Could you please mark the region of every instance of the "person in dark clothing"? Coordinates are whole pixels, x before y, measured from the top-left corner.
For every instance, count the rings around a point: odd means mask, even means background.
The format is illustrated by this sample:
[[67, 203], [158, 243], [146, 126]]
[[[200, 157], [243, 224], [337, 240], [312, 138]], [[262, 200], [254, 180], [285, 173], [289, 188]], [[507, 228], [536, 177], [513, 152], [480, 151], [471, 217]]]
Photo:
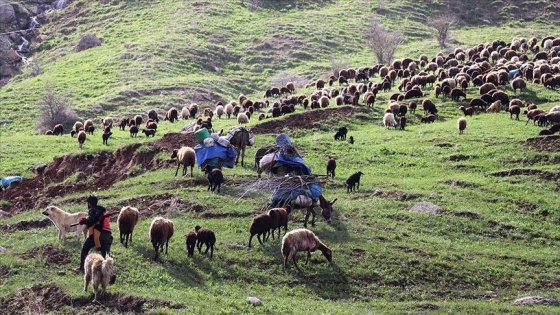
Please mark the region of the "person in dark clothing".
[[109, 217], [117, 212], [107, 212], [105, 208], [98, 205], [98, 197], [92, 195], [87, 198], [88, 208], [88, 217], [80, 219], [79, 224], [85, 224], [88, 229], [88, 237], [84, 243], [81, 250], [80, 266], [74, 270], [83, 273], [85, 260], [90, 250], [94, 247], [99, 251], [104, 258], [110, 251], [113, 240], [110, 226]]

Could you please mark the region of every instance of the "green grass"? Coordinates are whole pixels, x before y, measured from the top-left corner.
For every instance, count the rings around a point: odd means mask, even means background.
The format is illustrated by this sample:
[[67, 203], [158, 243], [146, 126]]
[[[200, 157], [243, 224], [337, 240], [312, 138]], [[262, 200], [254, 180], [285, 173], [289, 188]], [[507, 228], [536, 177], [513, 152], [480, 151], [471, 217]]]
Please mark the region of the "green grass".
[[[208, 193], [204, 175], [196, 168], [194, 178], [174, 177], [175, 166], [148, 171], [133, 165], [131, 176], [98, 193], [102, 204], [113, 211], [130, 204], [153, 214], [140, 220], [130, 248], [119, 245], [117, 226], [113, 223], [115, 242], [112, 249], [119, 279], [109, 292], [181, 304], [179, 309], [146, 306], [151, 313], [218, 314], [302, 314], [417, 313], [550, 314], [558, 311], [551, 306], [525, 307], [513, 305], [513, 300], [526, 294], [560, 298], [558, 257], [560, 212], [558, 183], [535, 174], [500, 176], [496, 173], [519, 169], [558, 174], [559, 152], [545, 152], [523, 145], [525, 139], [536, 136], [540, 128], [510, 119], [508, 114], [474, 114], [463, 136], [454, 128], [463, 102], [436, 99], [441, 119], [433, 124], [420, 124], [421, 111], [409, 115], [406, 132], [382, 128], [382, 114], [393, 91], [379, 94], [374, 110], [358, 109], [349, 117], [335, 115], [306, 129], [286, 130], [315, 174], [324, 174], [327, 156], [337, 156], [337, 177], [324, 185], [324, 195], [330, 200], [338, 198], [330, 226], [319, 215], [313, 231], [334, 251], [331, 265], [318, 253], [314, 253], [310, 264], [298, 273], [293, 267], [283, 271], [279, 239], [247, 249], [251, 217], [265, 206], [271, 191], [258, 191], [252, 161], [257, 148], [273, 143], [275, 134], [257, 135], [257, 144], [246, 151], [246, 166], [223, 170], [227, 180], [218, 196]], [[258, 100], [276, 76], [283, 72], [306, 76], [310, 81], [326, 77], [330, 71], [330, 56], [355, 68], [376, 63], [371, 53], [364, 47], [360, 35], [371, 11], [386, 17], [384, 24], [403, 30], [408, 38], [396, 57], [433, 56], [440, 50], [425, 23], [431, 8], [441, 9], [440, 1], [421, 1], [415, 11], [407, 0], [384, 4], [359, 1], [297, 1], [267, 2], [256, 12], [240, 6], [238, 1], [183, 3], [173, 1], [100, 3], [78, 0], [65, 10], [50, 12], [51, 22], [41, 30], [52, 38], [38, 46], [36, 56], [45, 66], [45, 73], [33, 78], [18, 76], [0, 90], [0, 174], [33, 177], [33, 167], [66, 155], [111, 152], [133, 143], [154, 141], [192, 121], [160, 122], [155, 139], [131, 138], [127, 132], [114, 130], [108, 146], [102, 145], [99, 131], [79, 150], [76, 138], [35, 135], [36, 104], [48, 82], [71, 97], [80, 118], [117, 117], [197, 102], [205, 108], [219, 99], [229, 101], [243, 94]], [[8, 225], [45, 219], [40, 209], [24, 209], [20, 214], [0, 219], [1, 239], [0, 271], [9, 270], [0, 280], [0, 299], [6, 300], [23, 287], [41, 283], [55, 283], [75, 299], [90, 297], [82, 291], [82, 278], [71, 271], [78, 263], [80, 246], [70, 235], [65, 244], [59, 243], [55, 226], [20, 231], [4, 230]], [[502, 21], [494, 26], [474, 23], [484, 17], [474, 16], [451, 35], [465, 48], [493, 40], [559, 34], [557, 23], [538, 19], [518, 22]], [[148, 236], [150, 220], [160, 214], [175, 221], [176, 232], [161, 262], [153, 262]], [[197, 254], [187, 259], [183, 236], [198, 224], [215, 230], [218, 240], [214, 259]], [[547, 110], [560, 102], [560, 93], [530, 83], [526, 91], [514, 94], [510, 87], [500, 87], [508, 93]], [[70, 264], [48, 264], [42, 256], [25, 259], [20, 254], [49, 243], [72, 254]], [[49, 201], [71, 212], [83, 211], [85, 193], [67, 193]], [[104, 41], [102, 46], [81, 52], [72, 51], [81, 35], [93, 32]], [[446, 209], [444, 214], [428, 215], [409, 212], [411, 205], [428, 200]], [[343, 180], [360, 169], [364, 174], [359, 192], [347, 194]], [[332, 141], [332, 134], [345, 124], [356, 144]], [[303, 213], [292, 213], [290, 229], [303, 226]], [[222, 119], [214, 122], [214, 129], [229, 129], [235, 121]], [[251, 307], [246, 301], [247, 296], [258, 296], [264, 302], [262, 307]], [[64, 186], [79, 180], [78, 174], [67, 174]], [[473, 86], [466, 91], [469, 99], [479, 94]], [[158, 152], [157, 159], [169, 159], [170, 152]], [[299, 87], [297, 93], [309, 95], [313, 90]], [[1, 200], [0, 207], [7, 207], [13, 200]], [[508, 13], [516, 3], [499, 8]], [[67, 307], [52, 312], [75, 313]], [[95, 104], [102, 104], [104, 111], [94, 111]], [[30, 198], [40, 198], [40, 192], [31, 192]]]

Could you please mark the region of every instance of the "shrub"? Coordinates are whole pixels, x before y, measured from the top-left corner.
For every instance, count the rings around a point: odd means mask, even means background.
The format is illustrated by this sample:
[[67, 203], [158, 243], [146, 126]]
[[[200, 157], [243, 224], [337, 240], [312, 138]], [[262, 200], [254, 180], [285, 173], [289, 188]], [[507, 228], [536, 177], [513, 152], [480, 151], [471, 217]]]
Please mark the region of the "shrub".
[[71, 104], [68, 98], [57, 94], [54, 87], [48, 82], [45, 87], [46, 93], [39, 101], [38, 105], [39, 109], [39, 115], [36, 127], [36, 130], [41, 134], [52, 128], [57, 124], [62, 124], [66, 130], [70, 130], [73, 124], [78, 119], [75, 111], [71, 109]]

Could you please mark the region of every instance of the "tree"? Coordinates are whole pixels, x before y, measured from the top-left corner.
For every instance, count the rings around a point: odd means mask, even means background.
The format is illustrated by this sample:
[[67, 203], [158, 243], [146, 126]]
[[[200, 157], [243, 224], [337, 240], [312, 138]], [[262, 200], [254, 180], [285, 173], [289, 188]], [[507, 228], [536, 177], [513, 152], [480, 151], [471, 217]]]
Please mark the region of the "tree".
[[36, 128], [38, 132], [42, 133], [47, 130], [52, 128], [57, 124], [63, 124], [66, 130], [70, 126], [77, 120], [75, 111], [71, 109], [71, 104], [69, 99], [56, 93], [55, 89], [51, 84], [47, 82], [45, 87], [46, 93], [39, 101], [38, 105], [40, 113]]
[[457, 24], [457, 19], [455, 16], [444, 14], [436, 16], [431, 22], [430, 20], [429, 25], [436, 29], [437, 33], [436, 34], [436, 38], [441, 48], [445, 48], [445, 43], [448, 38], [449, 31], [453, 26]]
[[398, 47], [404, 42], [404, 34], [400, 31], [391, 31], [381, 25], [379, 20], [374, 19], [369, 29], [366, 30], [366, 45], [371, 48], [377, 58], [377, 62], [381, 64], [390, 64], [393, 60]]

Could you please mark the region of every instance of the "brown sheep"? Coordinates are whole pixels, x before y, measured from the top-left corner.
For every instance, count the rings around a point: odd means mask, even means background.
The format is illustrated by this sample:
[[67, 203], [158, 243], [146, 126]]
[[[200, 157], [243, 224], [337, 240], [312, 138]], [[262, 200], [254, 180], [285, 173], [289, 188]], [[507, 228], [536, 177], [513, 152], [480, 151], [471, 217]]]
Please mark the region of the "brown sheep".
[[502, 105], [500, 100], [497, 100], [489, 106], [486, 110], [489, 113], [499, 113], [501, 110]]
[[282, 247], [281, 251], [284, 259], [284, 268], [287, 268], [287, 264], [288, 260], [292, 260], [295, 267], [299, 270], [296, 256], [299, 251], [307, 251], [306, 264], [309, 262], [311, 253], [319, 249], [330, 263], [332, 260], [332, 251], [324, 244], [320, 240], [313, 232], [307, 229], [296, 229], [285, 234], [282, 240]]
[[206, 245], [206, 249], [204, 253], [205, 254], [207, 254], [208, 250], [210, 250], [210, 258], [214, 257], [213, 256], [213, 253], [216, 241], [216, 237], [214, 232], [211, 230], [207, 228], [203, 228], [197, 225], [195, 228], [196, 233], [197, 247], [200, 254], [202, 253], [202, 245], [204, 244]]
[[184, 235], [186, 244], [187, 252], [187, 257], [193, 257], [194, 253], [194, 248], [195, 250], [197, 240], [197, 236], [195, 232], [190, 231]]
[[[251, 224], [250, 229], [249, 227], [250, 237], [248, 247], [251, 248], [252, 236], [257, 235], [258, 242], [262, 245], [267, 239], [267, 235], [269, 234], [272, 227], [272, 220], [269, 214], [263, 213], [254, 217]], [[261, 241], [261, 235], [263, 236]]]
[[84, 130], [80, 130], [77, 137], [79, 144], [79, 148], [82, 149], [83, 145], [86, 140], [87, 136], [86, 137], [86, 132]]
[[463, 131], [466, 129], [467, 125], [467, 121], [464, 117], [460, 117], [457, 121], [457, 127], [459, 131], [459, 134], [463, 134]]
[[434, 103], [429, 99], [424, 99], [422, 103], [422, 106], [424, 110], [424, 113], [429, 113], [433, 115], [436, 115], [438, 111]]
[[169, 121], [172, 123], [176, 120], [178, 120], [178, 115], [179, 117], [178, 110], [174, 107], [173, 107], [168, 110], [164, 119], [164, 120]]
[[286, 233], [288, 228], [288, 217], [289, 213], [287, 209], [285, 208], [273, 208], [268, 211], [268, 215], [270, 216], [272, 224], [270, 230], [271, 230], [270, 235], [271, 233], [273, 240], [274, 238], [274, 233], [277, 228], [278, 230], [278, 239], [280, 239], [280, 231], [283, 226], [284, 228], [284, 233]]
[[152, 221], [149, 230], [149, 236], [155, 252], [154, 260], [158, 260], [159, 252], [163, 252], [163, 247], [165, 244], [165, 253], [168, 254], [168, 244], [170, 239], [174, 233], [174, 223], [170, 220], [166, 219], [162, 217], [155, 217]]
[[463, 100], [466, 100], [466, 95], [461, 89], [455, 88], [451, 90], [451, 97], [452, 101], [459, 101], [459, 98], [462, 97], [463, 97]]
[[424, 123], [431, 123], [435, 121], [436, 120], [436, 116], [432, 114], [426, 116], [424, 116], [421, 118], [421, 122]]
[[64, 128], [62, 124], [59, 124], [55, 125], [52, 131], [52, 134], [55, 135], [61, 135], [62, 137], [64, 130]]
[[481, 95], [485, 94], [492, 90], [495, 90], [496, 88], [496, 86], [494, 84], [490, 83], [484, 83], [479, 89], [480, 96]]
[[519, 120], [519, 115], [521, 111], [520, 106], [516, 105], [510, 105], [505, 111], [510, 113], [510, 119], [513, 119], [513, 115], [517, 116], [516, 117], [516, 120]]
[[467, 107], [461, 106], [460, 108], [459, 106], [459, 111], [460, 109], [463, 113], [465, 117], [469, 115], [472, 117], [473, 113], [473, 107]]
[[512, 79], [511, 86], [515, 93], [517, 89], [521, 89], [519, 90], [522, 91], [526, 88], [526, 84], [524, 80], [521, 78], [517, 78], [513, 80]]
[[177, 176], [179, 168], [182, 164], [183, 168], [183, 172], [182, 176], [185, 176], [187, 173], [187, 167], [189, 167], [190, 165], [191, 177], [193, 177], [193, 169], [195, 165], [196, 161], [196, 157], [195, 152], [193, 148], [186, 146], [184, 146], [179, 149], [174, 149], [172, 152], [171, 159], [176, 158], [177, 162], [177, 167], [175, 176]]
[[212, 166], [208, 165], [207, 165], [205, 169], [205, 174], [207, 174], [209, 185], [207, 190], [209, 190], [213, 192], [217, 189], [218, 193], [220, 192], [221, 186], [221, 185], [224, 181], [223, 173], [222, 173], [221, 169], [217, 168], [212, 168]]
[[118, 216], [117, 221], [119, 229], [120, 235], [120, 240], [121, 244], [124, 244], [125, 248], [128, 247], [128, 241], [132, 242], [132, 237], [135, 226], [137, 224], [139, 217], [139, 212], [137, 208], [127, 206], [122, 208]]

